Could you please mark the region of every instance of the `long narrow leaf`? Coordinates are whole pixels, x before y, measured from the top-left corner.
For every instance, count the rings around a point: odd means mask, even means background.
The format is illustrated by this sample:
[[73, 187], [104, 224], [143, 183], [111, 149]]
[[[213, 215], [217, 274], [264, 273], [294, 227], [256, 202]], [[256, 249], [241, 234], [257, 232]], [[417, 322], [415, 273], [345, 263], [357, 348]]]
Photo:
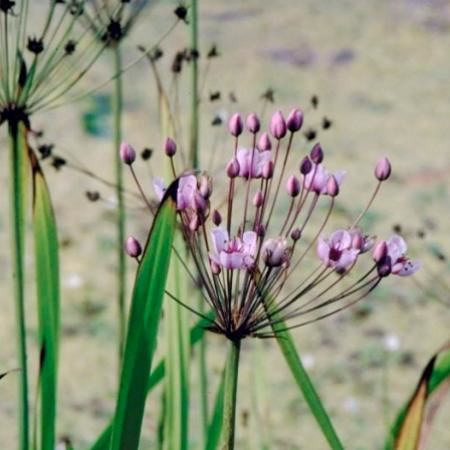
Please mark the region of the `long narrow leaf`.
[[224, 368], [219, 386], [216, 395], [214, 407], [210, 424], [209, 425], [207, 435], [207, 440], [205, 450], [217, 450], [220, 441], [220, 437], [222, 432], [224, 403], [224, 396], [225, 374], [225, 368]]
[[[147, 386], [147, 395], [164, 379], [166, 372], [166, 363], [163, 359], [155, 368], [150, 375]], [[191, 348], [196, 344], [202, 340], [206, 327], [210, 324], [206, 319], [201, 319], [191, 328], [190, 335], [190, 342]], [[91, 448], [91, 450], [108, 450], [111, 439], [112, 427], [112, 422], [105, 429]], [[212, 318], [213, 318], [213, 314], [211, 313], [206, 316]]]
[[59, 297], [59, 268], [58, 243], [56, 222], [46, 181], [37, 159], [30, 148], [29, 155], [32, 169], [33, 185], [33, 223], [35, 254], [38, 309], [39, 342], [40, 350], [39, 386], [40, 392], [40, 448], [44, 450], [55, 447], [55, 428], [56, 418], [58, 358], [60, 312]]
[[431, 426], [432, 419], [443, 397], [440, 393], [444, 393], [450, 385], [450, 342], [431, 358], [423, 372], [414, 393], [408, 402], [401, 410], [393, 426], [385, 446], [385, 450], [420, 450], [424, 449], [425, 441]]
[[176, 196], [178, 185], [177, 179], [167, 190], [160, 207], [155, 217], [136, 277], [133, 293], [121, 374], [120, 384], [111, 440], [111, 450], [134, 450], [138, 448], [144, 411], [147, 388], [147, 383], [155, 350], [164, 293], [170, 260], [172, 244], [176, 228]]
[[306, 370], [303, 365], [299, 354], [296, 348], [290, 332], [288, 331], [285, 323], [279, 315], [272, 312], [274, 303], [274, 298], [263, 298], [265, 310], [269, 313], [273, 320], [272, 329], [276, 337], [278, 344], [295, 380], [303, 395], [323, 434], [332, 450], [345, 450], [338, 436], [314, 386]]

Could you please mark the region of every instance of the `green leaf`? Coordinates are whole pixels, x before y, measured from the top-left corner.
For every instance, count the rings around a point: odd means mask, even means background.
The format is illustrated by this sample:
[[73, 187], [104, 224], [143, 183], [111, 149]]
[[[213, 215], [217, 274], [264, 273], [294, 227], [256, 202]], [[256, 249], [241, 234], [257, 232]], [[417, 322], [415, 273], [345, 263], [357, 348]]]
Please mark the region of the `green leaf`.
[[222, 431], [223, 420], [224, 406], [224, 400], [225, 372], [225, 368], [224, 368], [219, 386], [216, 395], [214, 407], [210, 424], [209, 425], [207, 435], [207, 440], [205, 450], [217, 450], [219, 444], [220, 438]]
[[403, 407], [394, 423], [385, 445], [385, 450], [423, 450], [424, 448], [426, 439], [429, 433], [432, 420], [442, 400], [444, 394], [450, 386], [450, 343], [448, 343], [437, 353], [432, 357], [424, 369], [419, 381], [413, 394], [407, 404]]
[[158, 210], [153, 223], [137, 273], [133, 292], [121, 373], [120, 384], [112, 433], [110, 450], [134, 450], [138, 448], [144, 411], [148, 379], [155, 349], [163, 299], [170, 260], [172, 244], [176, 228], [176, 199], [178, 179], [168, 189]]
[[264, 298], [263, 300], [266, 311], [270, 316], [272, 320], [272, 330], [276, 337], [278, 344], [295, 380], [303, 395], [323, 434], [332, 450], [345, 450], [338, 436], [314, 386], [308, 374], [303, 365], [299, 354], [296, 349], [295, 344], [285, 322], [280, 315], [272, 312], [275, 301], [271, 298]]
[[30, 148], [29, 155], [32, 169], [33, 189], [33, 223], [35, 255], [38, 315], [38, 326], [40, 357], [39, 375], [40, 403], [40, 429], [41, 449], [55, 448], [55, 432], [57, 393], [58, 354], [59, 338], [60, 309], [59, 298], [59, 265], [57, 227], [46, 180], [36, 157]]
[[[188, 442], [189, 381], [189, 331], [185, 308], [169, 297], [165, 307], [166, 361], [164, 424], [164, 441], [163, 448], [167, 450], [187, 450]], [[185, 296], [189, 289], [187, 285], [186, 274], [178, 258], [174, 258], [171, 262], [167, 286], [170, 293], [179, 299]], [[180, 236], [176, 241], [177, 248], [182, 248], [184, 243]], [[184, 251], [178, 251], [182, 256]]]
[[[147, 395], [164, 379], [166, 372], [166, 361], [162, 359], [152, 372], [148, 380], [147, 387]], [[190, 342], [191, 348], [196, 344], [202, 340], [206, 327], [211, 323], [205, 319], [201, 319], [190, 329]], [[91, 448], [91, 450], [108, 450], [111, 439], [112, 427], [112, 422], [105, 429]], [[214, 316], [212, 312], [205, 315], [212, 319]]]

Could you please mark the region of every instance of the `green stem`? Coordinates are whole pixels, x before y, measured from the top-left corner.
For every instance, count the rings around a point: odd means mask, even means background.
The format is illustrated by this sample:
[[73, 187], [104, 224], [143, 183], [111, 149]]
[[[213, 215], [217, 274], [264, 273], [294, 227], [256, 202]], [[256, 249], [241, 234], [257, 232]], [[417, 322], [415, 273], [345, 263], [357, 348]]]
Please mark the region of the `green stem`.
[[[209, 424], [208, 389], [208, 381], [206, 359], [206, 341], [205, 337], [199, 342], [198, 361], [199, 376], [200, 390], [200, 415], [201, 419], [204, 443], [207, 441], [207, 437], [209, 428]], [[205, 313], [204, 306], [205, 303], [203, 298], [199, 294], [198, 299], [198, 310], [203, 314]]]
[[[199, 164], [198, 144], [199, 128], [199, 101], [198, 78], [198, 59], [194, 57], [192, 60], [191, 83], [192, 94], [191, 101], [191, 124], [190, 147], [190, 157], [189, 159], [193, 169], [198, 168]], [[191, 25], [191, 50], [198, 50], [198, 23], [197, 0], [191, 0], [191, 15], [190, 19]]]
[[[125, 253], [123, 249], [123, 244], [125, 240], [125, 209], [123, 191], [123, 162], [121, 161], [119, 151], [122, 138], [122, 116], [123, 96], [122, 75], [115, 77], [114, 84], [113, 109], [114, 133], [114, 148], [115, 162], [116, 192], [118, 212], [117, 213], [117, 235], [118, 267], [117, 272], [118, 294], [118, 323], [119, 345], [119, 362], [122, 359], [125, 336], [126, 320], [125, 301], [126, 281], [126, 264]], [[121, 73], [122, 68], [122, 64], [120, 44], [116, 44], [113, 48], [114, 60], [114, 73]]]
[[19, 450], [28, 450], [29, 436], [28, 391], [28, 378], [26, 337], [24, 279], [24, 255], [26, 187], [27, 154], [23, 143], [26, 138], [26, 129], [23, 123], [11, 121], [9, 125], [9, 141], [11, 166], [10, 171], [10, 188], [11, 234], [13, 267], [14, 299], [16, 307], [17, 341], [19, 356], [20, 371], [19, 394]]
[[230, 346], [226, 364], [224, 395], [224, 409], [221, 450], [234, 450], [235, 428], [236, 407], [237, 395], [237, 388], [238, 376], [239, 360], [241, 341], [237, 340], [238, 341], [230, 341]]

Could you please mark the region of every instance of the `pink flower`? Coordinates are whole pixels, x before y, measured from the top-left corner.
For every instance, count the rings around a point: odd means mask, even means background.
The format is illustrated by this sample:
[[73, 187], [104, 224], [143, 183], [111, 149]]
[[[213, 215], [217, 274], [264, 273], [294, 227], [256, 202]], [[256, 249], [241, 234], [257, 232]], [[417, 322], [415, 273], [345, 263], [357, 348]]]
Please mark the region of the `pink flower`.
[[349, 269], [355, 262], [360, 252], [360, 250], [353, 247], [353, 238], [351, 233], [345, 230], [334, 231], [328, 239], [321, 238], [318, 240], [317, 251], [318, 256], [327, 267], [334, 268], [339, 273], [343, 273]]
[[256, 246], [257, 236], [255, 232], [251, 231], [247, 231], [243, 233], [242, 238], [236, 237], [230, 241], [227, 230], [221, 226], [211, 231], [214, 251], [209, 253], [209, 256], [212, 264], [227, 269], [247, 269], [252, 267], [255, 261], [257, 247]]
[[261, 251], [262, 258], [266, 265], [270, 267], [278, 267], [284, 264], [289, 262], [290, 254], [288, 244], [286, 239], [281, 237], [276, 238], [271, 238], [266, 240], [262, 246]]
[[402, 237], [398, 235], [393, 235], [387, 242], [387, 255], [390, 259], [391, 265], [391, 273], [400, 276], [409, 276], [419, 270], [421, 266], [421, 261], [413, 261], [406, 257], [407, 247], [406, 243]]
[[239, 176], [246, 178], [261, 178], [264, 166], [266, 162], [270, 161], [271, 157], [271, 151], [258, 151], [254, 150], [241, 148], [237, 150], [237, 160], [239, 164]]
[[[177, 208], [179, 211], [183, 211], [187, 209], [192, 209], [196, 210], [201, 209], [199, 203], [205, 202], [205, 201], [198, 192], [197, 183], [197, 178], [193, 175], [186, 175], [181, 177], [180, 176], [177, 193]], [[167, 187], [162, 180], [158, 178], [153, 180], [153, 187], [156, 195], [161, 202]]]
[[312, 169], [304, 177], [305, 188], [318, 194], [322, 194], [326, 195], [329, 194], [328, 189], [328, 181], [333, 175], [339, 187], [342, 182], [345, 175], [345, 171], [339, 171], [334, 174], [330, 174], [327, 169], [326, 170], [322, 164], [313, 164]]

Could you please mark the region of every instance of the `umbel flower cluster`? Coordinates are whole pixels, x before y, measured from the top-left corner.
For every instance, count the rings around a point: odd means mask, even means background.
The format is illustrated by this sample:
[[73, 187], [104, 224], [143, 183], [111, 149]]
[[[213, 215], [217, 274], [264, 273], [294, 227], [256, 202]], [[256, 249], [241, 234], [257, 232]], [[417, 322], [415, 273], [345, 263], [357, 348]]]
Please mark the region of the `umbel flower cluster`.
[[[259, 117], [251, 113], [244, 122], [240, 114], [234, 114], [227, 125], [233, 141], [229, 159], [223, 175], [227, 181], [226, 194], [213, 196], [213, 180], [207, 175], [184, 174], [179, 178], [177, 205], [185, 241], [190, 251], [207, 302], [216, 315], [209, 329], [237, 341], [248, 336], [267, 337], [274, 335], [274, 325], [287, 322], [284, 329], [298, 327], [329, 316], [354, 304], [364, 297], [389, 275], [408, 276], [419, 270], [420, 263], [406, 257], [406, 242], [397, 234], [384, 241], [365, 234], [358, 224], [371, 205], [382, 183], [390, 177], [391, 166], [387, 158], [380, 159], [374, 170], [376, 182], [374, 193], [358, 218], [350, 226], [327, 233], [325, 229], [331, 215], [345, 176], [344, 171], [331, 172], [324, 166], [324, 152], [318, 142], [300, 161], [294, 158], [295, 137], [303, 125], [303, 112], [294, 108], [286, 119], [279, 110], [271, 119], [268, 132], [262, 132]], [[176, 153], [176, 143], [171, 139], [166, 139], [166, 155], [172, 159]], [[121, 159], [131, 165], [135, 157], [130, 157], [131, 147], [124, 143]], [[160, 180], [155, 180], [154, 185], [157, 196], [162, 199], [165, 187]], [[136, 257], [136, 242], [132, 237], [126, 245], [130, 255]], [[245, 130], [249, 135], [250, 147], [240, 146]]]

